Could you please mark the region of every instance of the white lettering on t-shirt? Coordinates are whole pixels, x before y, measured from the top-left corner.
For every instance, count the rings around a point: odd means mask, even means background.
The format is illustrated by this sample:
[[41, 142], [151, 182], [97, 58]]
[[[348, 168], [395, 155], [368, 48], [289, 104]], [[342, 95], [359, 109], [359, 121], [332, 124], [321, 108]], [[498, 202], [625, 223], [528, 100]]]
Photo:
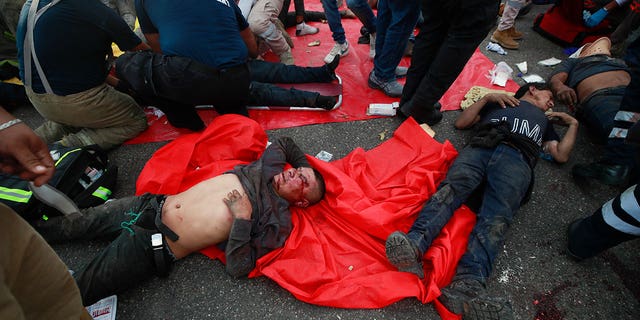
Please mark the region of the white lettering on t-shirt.
[[229, 0], [216, 0], [219, 2], [226, 5], [228, 7], [230, 7], [230, 5], [228, 1]]

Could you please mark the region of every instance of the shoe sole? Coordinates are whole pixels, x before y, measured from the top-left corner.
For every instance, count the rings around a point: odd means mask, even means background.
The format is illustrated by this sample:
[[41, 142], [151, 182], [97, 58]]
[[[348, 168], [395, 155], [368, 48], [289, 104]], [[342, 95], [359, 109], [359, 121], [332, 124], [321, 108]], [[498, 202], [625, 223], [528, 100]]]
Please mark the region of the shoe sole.
[[416, 257], [416, 251], [409, 241], [406, 235], [400, 232], [396, 231], [389, 236], [386, 241], [385, 248], [386, 255], [389, 262], [399, 269], [399, 271], [412, 273], [416, 274], [419, 278], [424, 278], [424, 274], [422, 262], [417, 260], [422, 257]]
[[509, 302], [492, 299], [482, 298], [476, 298], [464, 304], [464, 313], [462, 319], [465, 320], [514, 320], [513, 310], [511, 307]]

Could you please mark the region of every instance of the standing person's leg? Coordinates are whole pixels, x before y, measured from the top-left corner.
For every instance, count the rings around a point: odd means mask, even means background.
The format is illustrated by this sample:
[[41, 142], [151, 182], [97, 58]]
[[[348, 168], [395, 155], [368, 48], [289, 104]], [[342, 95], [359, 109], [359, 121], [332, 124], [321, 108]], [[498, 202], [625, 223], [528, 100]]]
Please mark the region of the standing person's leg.
[[287, 64], [293, 64], [294, 62], [291, 53], [291, 48], [287, 42], [281, 30], [277, 28], [275, 23], [282, 8], [283, 0], [257, 0], [252, 7], [247, 20], [253, 33], [262, 38], [273, 52], [280, 57], [280, 61]]
[[[26, 87], [26, 92], [37, 111], [46, 119], [65, 126], [75, 128], [75, 132], [66, 134], [59, 139], [63, 146], [83, 146], [96, 144], [106, 150], [113, 148], [134, 137], [147, 128], [146, 116], [141, 107], [129, 96], [116, 90], [107, 84], [103, 84], [94, 88], [75, 94], [64, 96], [59, 96], [52, 94], [38, 94]], [[46, 124], [45, 126], [36, 129], [36, 133], [48, 142], [54, 142], [60, 133], [59, 129]]]
[[[425, 76], [420, 82], [414, 93], [401, 107], [401, 112], [407, 116], [413, 116], [417, 122], [432, 125], [438, 123], [443, 116], [435, 110], [434, 106], [458, 76], [480, 42], [484, 39], [491, 28], [498, 10], [499, 0], [482, 0], [460, 1], [456, 7], [444, 7], [433, 4], [440, 1], [426, 0], [423, 4], [423, 13], [428, 13], [433, 6], [447, 10], [437, 13], [450, 20], [447, 34], [443, 43], [439, 46], [431, 64]], [[425, 24], [422, 28], [433, 29], [426, 26], [432, 23], [429, 21], [433, 14], [425, 16]], [[414, 46], [414, 58], [416, 53]], [[440, 23], [445, 22], [439, 19]]]
[[310, 26], [305, 23], [306, 15], [304, 4], [304, 0], [294, 0], [295, 14], [296, 32], [296, 36], [302, 36], [306, 35], [315, 34], [319, 32], [318, 28]]
[[445, 2], [441, 1], [421, 0], [421, 12], [425, 21], [415, 39], [412, 57], [409, 69], [407, 73], [406, 79], [400, 104], [401, 107], [408, 101], [412, 99], [422, 80], [427, 74], [432, 63], [446, 38], [449, 27], [449, 22], [446, 12], [452, 10], [448, 7], [454, 3], [450, 1]]
[[456, 273], [451, 283], [446, 287], [442, 289], [442, 294], [438, 299], [452, 312], [465, 315], [484, 314], [496, 319], [512, 319], [513, 310], [510, 303], [502, 299], [498, 299], [485, 296], [486, 282], [491, 273], [494, 261], [502, 247], [506, 233], [515, 213], [519, 208], [528, 190], [532, 176], [532, 171], [521, 152], [502, 143], [496, 148], [487, 168], [485, 189], [481, 206], [477, 213], [476, 223], [470, 235], [466, 251], [458, 263]]
[[83, 319], [90, 320], [91, 317], [83, 306], [78, 288], [65, 265], [53, 250], [31, 226], [4, 204], [0, 204], [0, 280], [0, 319]]
[[382, 28], [377, 28], [378, 34], [376, 37], [376, 54], [374, 60], [374, 67], [368, 79], [368, 83], [371, 88], [382, 90], [386, 95], [394, 97], [401, 97], [403, 88], [396, 80], [395, 70], [403, 56], [409, 37], [415, 26], [418, 16], [419, 2], [411, 0], [381, 0], [378, 4], [378, 13], [380, 17], [390, 17], [385, 34], [380, 34]]
[[336, 55], [345, 56], [349, 53], [349, 45], [346, 39], [345, 32], [341, 22], [341, 18], [336, 1], [334, 0], [321, 0], [329, 27], [332, 33], [332, 37], [335, 43], [331, 50], [324, 59], [325, 63], [330, 63]]
[[502, 46], [508, 49], [518, 49], [519, 45], [515, 40], [521, 39], [523, 34], [515, 30], [515, 20], [521, 8], [525, 6], [527, 0], [507, 0], [504, 9], [503, 13], [500, 19], [496, 31], [491, 35], [491, 40], [498, 43]]
[[401, 271], [416, 273], [421, 279], [424, 275], [422, 264], [422, 258], [434, 239], [439, 235], [441, 230], [448, 222], [453, 214], [468, 198], [473, 191], [482, 183], [488, 163], [493, 153], [493, 149], [474, 148], [468, 147], [463, 149], [449, 169], [446, 177], [438, 188], [421, 210], [409, 231], [406, 235], [398, 230], [387, 237], [386, 248], [387, 259]]
[[366, 0], [347, 0], [347, 6], [355, 15], [358, 18], [369, 33], [369, 40], [370, 47], [369, 56], [372, 60], [375, 56], [375, 47], [377, 31], [377, 20], [375, 15], [373, 11]]

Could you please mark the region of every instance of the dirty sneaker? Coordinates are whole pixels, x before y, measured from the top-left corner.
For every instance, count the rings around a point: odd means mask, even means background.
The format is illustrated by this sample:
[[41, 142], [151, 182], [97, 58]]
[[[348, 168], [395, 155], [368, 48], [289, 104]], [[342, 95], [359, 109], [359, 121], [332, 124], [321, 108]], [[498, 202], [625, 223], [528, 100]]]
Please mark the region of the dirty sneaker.
[[334, 46], [324, 59], [325, 64], [326, 63], [331, 63], [336, 55], [345, 56], [348, 54], [349, 50], [349, 45], [347, 41], [346, 40], [343, 44], [337, 43], [336, 42]]
[[424, 274], [422, 262], [422, 257], [416, 244], [411, 239], [410, 240], [404, 232], [396, 231], [389, 235], [386, 241], [385, 248], [387, 258], [390, 263], [397, 267], [399, 271], [414, 273], [420, 278], [424, 278]]
[[387, 80], [387, 81], [380, 79], [376, 76], [374, 71], [371, 71], [368, 80], [368, 84], [370, 88], [377, 89], [383, 91], [387, 96], [394, 97], [398, 97], [402, 96], [403, 86], [395, 79]]
[[450, 311], [454, 313], [463, 315], [463, 320], [510, 320], [514, 319], [513, 310], [510, 302], [502, 298], [487, 297], [484, 285], [477, 280], [469, 279], [463, 279], [461, 280], [455, 280], [448, 286], [442, 289], [441, 294], [437, 299]]
[[319, 29], [315, 27], [307, 25], [304, 21], [302, 22], [297, 24], [296, 27], [296, 36], [300, 36], [309, 35], [315, 34], [319, 32]]

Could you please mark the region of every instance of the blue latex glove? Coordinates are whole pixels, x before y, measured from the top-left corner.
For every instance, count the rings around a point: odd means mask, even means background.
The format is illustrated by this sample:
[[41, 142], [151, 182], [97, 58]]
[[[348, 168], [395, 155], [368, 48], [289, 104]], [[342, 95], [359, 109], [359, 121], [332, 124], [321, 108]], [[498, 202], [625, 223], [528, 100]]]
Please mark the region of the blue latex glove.
[[607, 11], [603, 8], [602, 8], [597, 11], [589, 16], [584, 22], [585, 26], [592, 28], [596, 26], [601, 23], [604, 18], [608, 15], [608, 11]]

